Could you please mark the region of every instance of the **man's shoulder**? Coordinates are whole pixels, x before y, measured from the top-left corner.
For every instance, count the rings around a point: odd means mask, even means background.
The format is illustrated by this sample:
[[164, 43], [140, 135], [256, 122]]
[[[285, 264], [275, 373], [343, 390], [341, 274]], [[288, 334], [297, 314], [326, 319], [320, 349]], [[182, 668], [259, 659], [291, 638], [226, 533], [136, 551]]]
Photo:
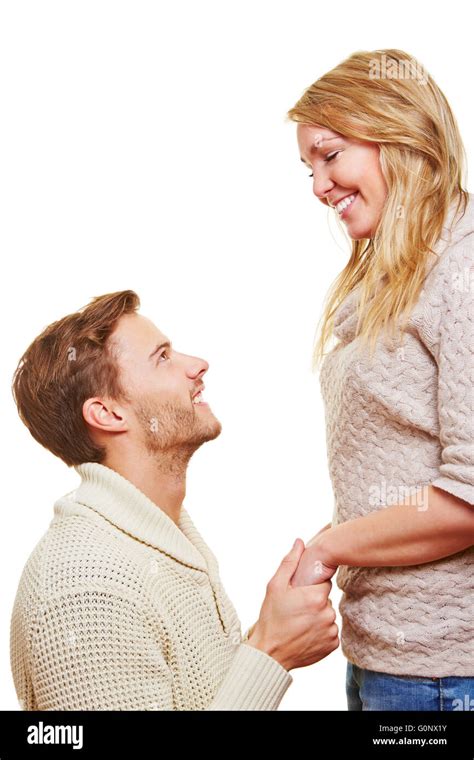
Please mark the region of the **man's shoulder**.
[[54, 502], [54, 515], [47, 529], [30, 554], [26, 562], [19, 582], [18, 595], [27, 601], [31, 609], [53, 598], [95, 589], [121, 592], [128, 588], [140, 589], [139, 579], [147, 562], [147, 551], [136, 540], [119, 530], [100, 515], [86, 506], [74, 501], [71, 493]]

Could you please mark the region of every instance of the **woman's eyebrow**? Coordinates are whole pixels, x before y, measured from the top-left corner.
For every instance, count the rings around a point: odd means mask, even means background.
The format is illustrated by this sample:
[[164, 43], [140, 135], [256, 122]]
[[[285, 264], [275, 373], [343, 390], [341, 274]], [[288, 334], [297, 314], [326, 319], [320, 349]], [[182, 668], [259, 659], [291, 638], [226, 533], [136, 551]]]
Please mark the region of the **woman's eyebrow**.
[[[326, 144], [332, 141], [342, 139], [342, 136], [337, 136], [335, 137], [322, 139], [320, 144], [318, 145], [312, 145], [310, 149], [310, 155], [311, 155], [316, 152]], [[299, 157], [301, 161], [306, 164], [306, 160], [302, 157]]]

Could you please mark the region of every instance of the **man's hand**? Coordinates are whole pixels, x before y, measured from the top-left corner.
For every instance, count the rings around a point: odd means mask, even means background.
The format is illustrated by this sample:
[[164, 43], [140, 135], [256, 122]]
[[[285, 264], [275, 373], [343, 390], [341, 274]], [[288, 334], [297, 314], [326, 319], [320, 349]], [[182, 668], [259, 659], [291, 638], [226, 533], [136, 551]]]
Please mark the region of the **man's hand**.
[[275, 659], [287, 670], [310, 665], [324, 658], [339, 646], [338, 629], [335, 623], [336, 616], [328, 596], [331, 586], [330, 581], [305, 588], [293, 588], [291, 581], [304, 550], [304, 542], [298, 538], [291, 551], [283, 560], [275, 574], [268, 584], [265, 598], [257, 621], [249, 638], [246, 643], [263, 651]]

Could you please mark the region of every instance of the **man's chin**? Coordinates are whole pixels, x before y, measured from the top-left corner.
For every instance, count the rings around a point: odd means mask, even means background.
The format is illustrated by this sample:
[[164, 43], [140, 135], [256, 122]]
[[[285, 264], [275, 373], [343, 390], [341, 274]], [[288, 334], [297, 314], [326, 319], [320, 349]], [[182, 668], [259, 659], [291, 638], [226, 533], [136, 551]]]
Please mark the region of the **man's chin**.
[[206, 426], [203, 425], [202, 433], [203, 435], [202, 442], [213, 440], [219, 436], [223, 427], [217, 418], [213, 417], [213, 420], [209, 422]]

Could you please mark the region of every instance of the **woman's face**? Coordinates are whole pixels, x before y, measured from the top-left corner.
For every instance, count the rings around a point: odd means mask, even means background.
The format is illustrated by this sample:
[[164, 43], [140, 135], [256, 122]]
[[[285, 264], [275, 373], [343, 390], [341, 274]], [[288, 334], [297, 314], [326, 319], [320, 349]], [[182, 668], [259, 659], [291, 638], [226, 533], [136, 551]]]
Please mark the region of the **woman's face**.
[[[301, 159], [310, 170], [313, 183], [313, 193], [321, 202], [334, 208], [340, 219], [345, 223], [349, 236], [354, 240], [373, 237], [380, 219], [387, 193], [387, 186], [381, 170], [379, 159], [379, 148], [377, 144], [345, 137], [324, 127], [299, 123], [297, 127], [297, 138]], [[345, 198], [346, 202], [339, 206], [340, 201]]]

